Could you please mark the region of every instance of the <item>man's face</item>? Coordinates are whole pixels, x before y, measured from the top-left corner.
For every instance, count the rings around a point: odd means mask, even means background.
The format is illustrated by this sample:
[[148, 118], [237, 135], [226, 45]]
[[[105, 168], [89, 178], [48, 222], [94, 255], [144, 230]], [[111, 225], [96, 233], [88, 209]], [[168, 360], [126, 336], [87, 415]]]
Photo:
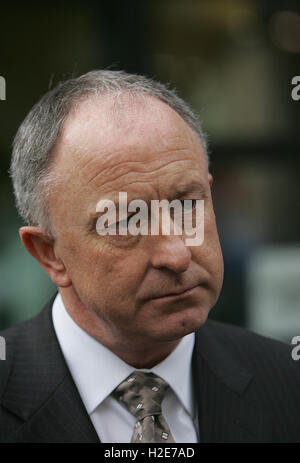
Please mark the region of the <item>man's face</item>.
[[[148, 97], [143, 101], [130, 102], [124, 98], [123, 104], [115, 105], [109, 98], [83, 102], [68, 116], [55, 148], [53, 169], [63, 180], [63, 184], [57, 187], [50, 201], [50, 214], [55, 233], [55, 252], [64, 264], [72, 283], [71, 289], [79, 307], [86, 308], [97, 314], [97, 322], [101, 331], [112, 341], [130, 340], [146, 342], [175, 340], [199, 328], [205, 321], [210, 310], [218, 298], [223, 278], [223, 261], [215, 221], [208, 174], [203, 150], [198, 138], [177, 113], [160, 101]], [[128, 203], [134, 199], [142, 199], [148, 203], [154, 199], [204, 199], [204, 243], [200, 246], [185, 247], [183, 236], [174, 235], [100, 236], [96, 230], [96, 206], [100, 199], [111, 199], [117, 203], [119, 192], [127, 192]], [[177, 295], [189, 289], [185, 294]]]

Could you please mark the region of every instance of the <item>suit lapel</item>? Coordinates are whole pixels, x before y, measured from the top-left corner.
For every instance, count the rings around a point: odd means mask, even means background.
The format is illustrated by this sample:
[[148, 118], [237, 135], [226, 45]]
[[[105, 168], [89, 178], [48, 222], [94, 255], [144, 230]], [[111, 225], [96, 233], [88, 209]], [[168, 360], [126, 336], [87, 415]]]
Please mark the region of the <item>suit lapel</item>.
[[192, 363], [193, 367], [194, 390], [197, 403], [200, 434], [200, 442], [265, 442], [271, 440], [269, 433], [270, 421], [268, 414], [263, 409], [257, 405], [258, 401], [252, 395], [252, 382], [255, 382], [255, 377], [244, 368], [236, 354], [236, 350], [231, 350], [229, 341], [225, 342], [218, 337], [218, 329], [214, 322], [208, 321], [201, 329], [197, 331]]
[[85, 410], [81, 400], [71, 378], [68, 374], [46, 402], [13, 436], [13, 442], [61, 443], [91, 443], [100, 442], [95, 430]]
[[[82, 402], [76, 387], [66, 365], [53, 328], [51, 310], [53, 298], [46, 308], [34, 319], [27, 322], [27, 329], [18, 332], [18, 338], [14, 339], [13, 357], [11, 361], [13, 365], [7, 382], [7, 386], [2, 399], [2, 405], [22, 419], [24, 423], [11, 437], [11, 442], [99, 442], [99, 439]], [[8, 349], [12, 354], [12, 349]]]

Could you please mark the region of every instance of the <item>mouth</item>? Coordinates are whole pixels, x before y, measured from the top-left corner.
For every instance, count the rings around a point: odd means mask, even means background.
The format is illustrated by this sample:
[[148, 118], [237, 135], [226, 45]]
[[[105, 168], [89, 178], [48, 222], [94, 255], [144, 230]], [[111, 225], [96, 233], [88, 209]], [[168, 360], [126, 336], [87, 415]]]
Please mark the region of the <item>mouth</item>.
[[157, 299], [161, 300], [174, 299], [179, 299], [187, 297], [193, 295], [194, 291], [197, 289], [198, 285], [194, 286], [185, 290], [180, 291], [172, 293], [170, 293], [153, 298], [153, 299], [157, 300]]

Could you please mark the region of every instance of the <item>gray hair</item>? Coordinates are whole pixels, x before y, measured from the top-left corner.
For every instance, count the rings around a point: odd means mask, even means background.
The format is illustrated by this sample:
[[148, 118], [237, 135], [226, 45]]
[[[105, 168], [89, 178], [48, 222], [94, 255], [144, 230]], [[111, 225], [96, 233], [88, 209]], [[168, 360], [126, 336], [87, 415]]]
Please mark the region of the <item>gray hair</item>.
[[150, 96], [162, 101], [178, 113], [182, 118], [198, 136], [203, 147], [208, 165], [208, 159], [206, 137], [201, 127], [199, 120], [188, 104], [179, 97], [174, 90], [169, 89], [166, 85], [143, 76], [127, 73], [123, 71], [96, 70], [60, 83], [54, 88], [46, 93], [33, 107], [20, 126], [13, 142], [13, 151], [10, 172], [12, 179], [17, 208], [20, 215], [27, 224], [40, 227], [51, 236], [53, 232], [49, 218], [49, 212], [47, 208], [47, 196], [49, 189], [53, 184], [53, 176], [51, 176], [51, 155], [64, 122], [73, 107], [80, 102], [94, 95], [119, 95], [126, 92], [133, 96], [143, 95]]

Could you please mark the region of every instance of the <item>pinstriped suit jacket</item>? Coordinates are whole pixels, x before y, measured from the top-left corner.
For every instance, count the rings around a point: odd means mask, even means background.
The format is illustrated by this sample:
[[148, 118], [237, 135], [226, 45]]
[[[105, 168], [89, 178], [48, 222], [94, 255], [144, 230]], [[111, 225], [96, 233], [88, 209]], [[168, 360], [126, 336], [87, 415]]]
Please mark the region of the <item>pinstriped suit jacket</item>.
[[[300, 362], [291, 359], [291, 346], [255, 334], [241, 328], [209, 320], [196, 333], [196, 341], [192, 360], [194, 392], [197, 401], [201, 442], [300, 442]], [[6, 338], [7, 359], [0, 362], [0, 442], [5, 443], [19, 442], [50, 443], [91, 443], [100, 442], [82, 402], [65, 362], [58, 343], [52, 323], [51, 312], [53, 298], [39, 315], [30, 320], [5, 330], [0, 334]]]

